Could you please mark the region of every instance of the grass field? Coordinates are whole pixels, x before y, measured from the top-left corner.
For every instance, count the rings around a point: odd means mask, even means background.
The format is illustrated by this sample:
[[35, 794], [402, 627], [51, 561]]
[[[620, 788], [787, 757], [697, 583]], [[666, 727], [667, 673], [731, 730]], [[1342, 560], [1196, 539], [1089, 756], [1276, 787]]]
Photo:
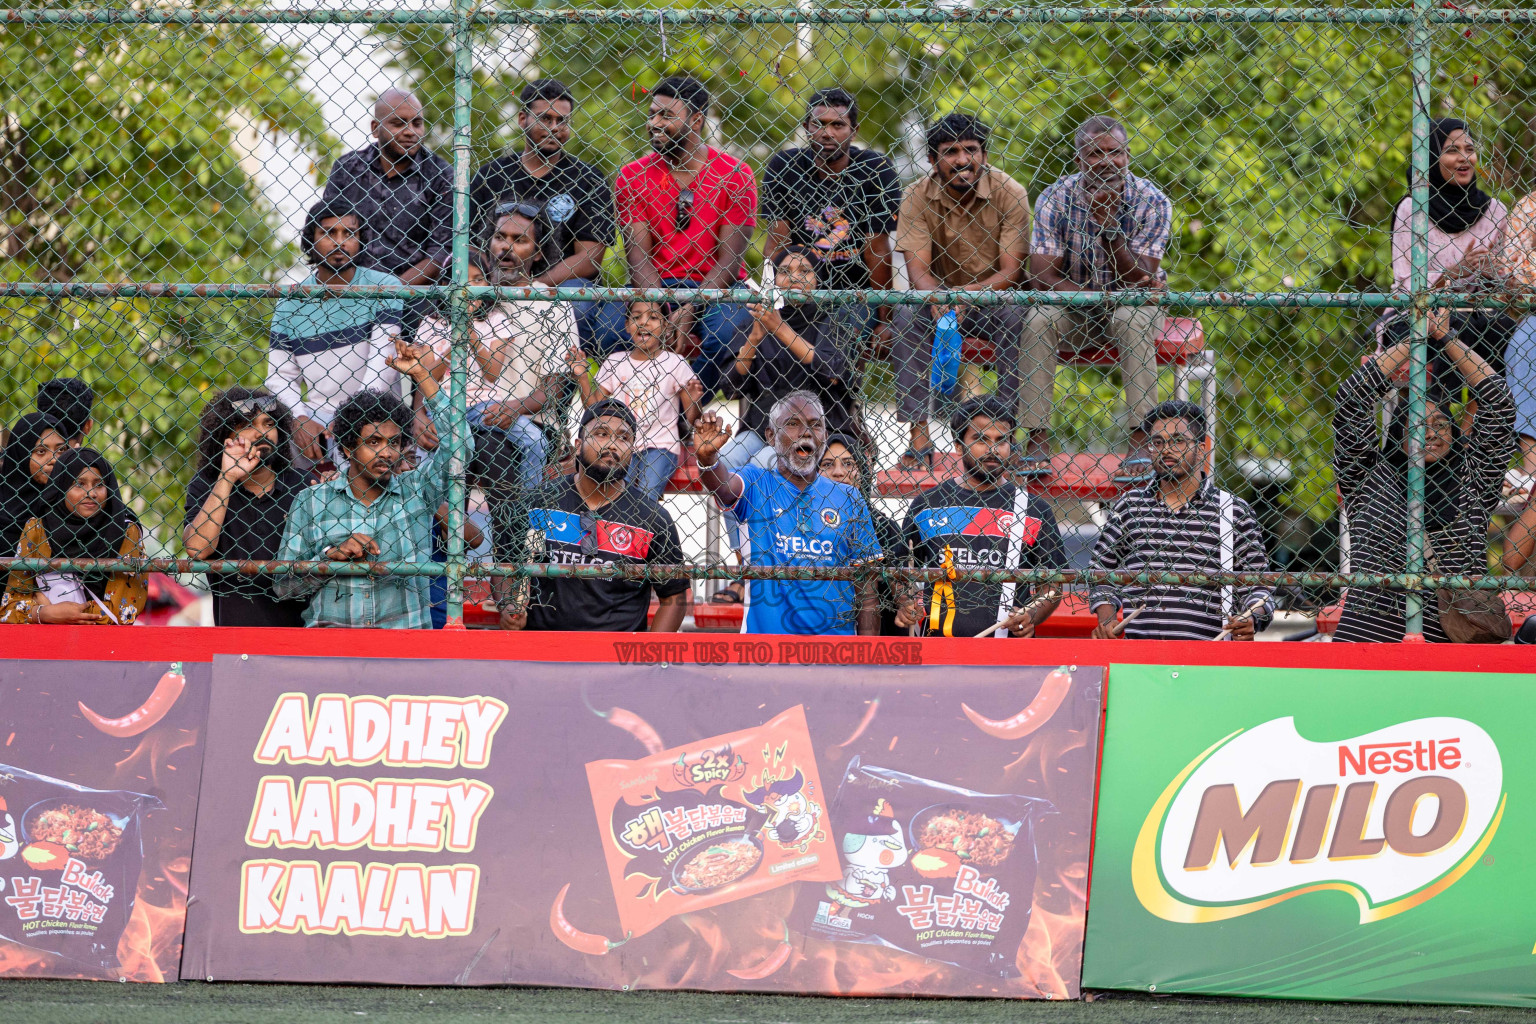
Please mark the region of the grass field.
[[1536, 1010], [1321, 1003], [1101, 994], [1094, 1002], [1036, 1003], [993, 1001], [888, 999], [882, 1000], [660, 993], [627, 994], [559, 989], [434, 989], [185, 983], [165, 986], [28, 980], [0, 982], [0, 1013], [12, 1021], [64, 1020], [108, 1024], [206, 1022], [240, 1024], [305, 1024], [353, 1021], [446, 1024], [485, 1020], [555, 1024], [609, 1018], [640, 1024], [945, 1024], [952, 1022], [1008, 1022], [1012, 1024], [1150, 1024], [1172, 1021], [1247, 1024], [1361, 1024], [1380, 1021], [1395, 1024], [1536, 1024]]

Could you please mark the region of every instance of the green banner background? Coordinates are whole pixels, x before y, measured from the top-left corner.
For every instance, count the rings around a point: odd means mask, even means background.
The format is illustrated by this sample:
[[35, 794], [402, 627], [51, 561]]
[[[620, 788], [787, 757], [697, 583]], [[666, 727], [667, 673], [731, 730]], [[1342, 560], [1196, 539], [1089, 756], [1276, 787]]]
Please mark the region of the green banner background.
[[[1536, 1004], [1536, 889], [1532, 851], [1536, 838], [1536, 747], [1531, 738], [1536, 696], [1530, 676], [1459, 673], [1416, 673], [1112, 665], [1084, 968], [1084, 987], [1329, 999]], [[1299, 736], [1314, 742], [1342, 741], [1415, 719], [1442, 716], [1467, 719], [1490, 734], [1502, 758], [1505, 807], [1490, 845], [1461, 878], [1427, 902], [1385, 920], [1362, 924], [1356, 899], [1338, 890], [1307, 893], [1237, 918], [1211, 923], [1172, 923], [1147, 911], [1133, 889], [1132, 856], [1138, 832], [1163, 791], [1185, 767], [1229, 734], [1293, 715]], [[1284, 764], [1276, 764], [1272, 777], [1287, 778]], [[1213, 870], [1229, 870], [1220, 851]], [[1246, 810], [1253, 794], [1241, 794]]]

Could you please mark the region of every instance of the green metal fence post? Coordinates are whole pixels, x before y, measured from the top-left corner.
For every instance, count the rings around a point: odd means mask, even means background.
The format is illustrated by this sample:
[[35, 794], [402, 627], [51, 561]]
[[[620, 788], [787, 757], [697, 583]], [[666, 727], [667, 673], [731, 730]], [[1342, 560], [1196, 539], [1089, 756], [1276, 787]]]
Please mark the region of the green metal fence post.
[[[1423, 572], [1425, 544], [1423, 517], [1425, 476], [1424, 467], [1425, 416], [1427, 385], [1428, 214], [1429, 118], [1431, 60], [1430, 15], [1433, 0], [1415, 0], [1411, 43], [1412, 61], [1412, 148], [1411, 291], [1413, 299], [1410, 340], [1410, 373], [1408, 427], [1410, 458], [1407, 477], [1407, 531], [1406, 570], [1410, 575]], [[1409, 590], [1406, 599], [1406, 634], [1410, 637], [1422, 637], [1424, 596], [1421, 590]]]
[[463, 629], [465, 554], [463, 533], [466, 457], [469, 435], [466, 412], [468, 350], [470, 345], [468, 281], [470, 217], [469, 190], [471, 156], [471, 111], [473, 84], [473, 55], [471, 37], [472, 0], [453, 0], [454, 97], [453, 172], [454, 183], [453, 234], [451, 279], [454, 288], [449, 297], [451, 340], [450, 373], [452, 400], [447, 444], [451, 476], [448, 501], [449, 506], [446, 571], [447, 629]]

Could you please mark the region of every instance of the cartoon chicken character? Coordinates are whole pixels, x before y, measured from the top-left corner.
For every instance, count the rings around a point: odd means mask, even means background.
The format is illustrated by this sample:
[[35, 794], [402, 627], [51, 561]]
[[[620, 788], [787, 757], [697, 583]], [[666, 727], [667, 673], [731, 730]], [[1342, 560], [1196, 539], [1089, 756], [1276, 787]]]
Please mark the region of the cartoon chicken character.
[[13, 858], [21, 847], [17, 837], [17, 831], [13, 817], [9, 812], [5, 799], [0, 796], [0, 860]]
[[821, 808], [805, 794], [803, 774], [797, 769], [791, 777], [744, 793], [745, 800], [755, 809], [769, 816], [761, 828], [783, 846], [794, 846], [814, 830], [821, 814]]
[[866, 817], [864, 826], [858, 831], [850, 831], [843, 836], [842, 849], [846, 868], [840, 896], [866, 904], [896, 898], [896, 891], [890, 880], [890, 870], [907, 862], [910, 853], [901, 823], [896, 819], [891, 804], [882, 798], [876, 802], [873, 812]]

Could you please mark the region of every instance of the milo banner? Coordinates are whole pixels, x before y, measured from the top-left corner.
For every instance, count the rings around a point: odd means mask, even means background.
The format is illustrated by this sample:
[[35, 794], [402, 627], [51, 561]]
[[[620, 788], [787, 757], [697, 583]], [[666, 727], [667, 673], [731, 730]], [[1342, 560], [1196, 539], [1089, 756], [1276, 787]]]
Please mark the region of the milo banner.
[[0, 977], [41, 977], [160, 982], [178, 978], [211, 666], [128, 662], [0, 661]]
[[1536, 838], [1536, 751], [1529, 739], [1532, 700], [1529, 677], [1479, 674], [1115, 666], [1102, 771], [1084, 985], [1090, 987], [1308, 998], [1528, 1004], [1536, 1000], [1536, 929], [1528, 899]]
[[488, 984], [1069, 998], [1078, 995], [1103, 670], [1083, 667], [893, 667], [389, 661], [217, 657], [184, 976], [220, 980]]

